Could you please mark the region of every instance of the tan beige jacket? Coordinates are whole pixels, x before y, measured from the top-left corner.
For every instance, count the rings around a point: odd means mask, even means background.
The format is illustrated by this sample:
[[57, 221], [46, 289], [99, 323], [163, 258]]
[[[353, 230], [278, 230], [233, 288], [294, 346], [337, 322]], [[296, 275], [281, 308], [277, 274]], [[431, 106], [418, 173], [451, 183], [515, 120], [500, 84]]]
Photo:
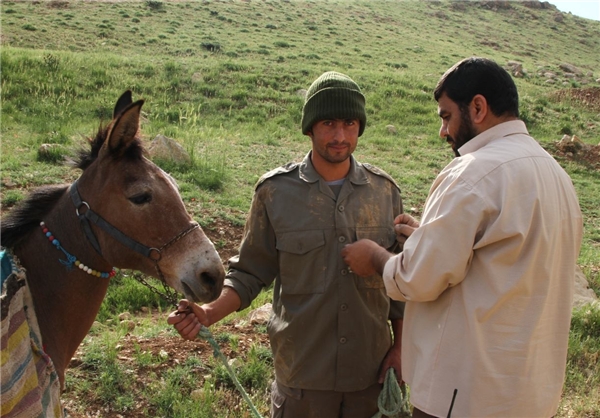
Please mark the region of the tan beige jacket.
[[403, 252], [389, 260], [385, 267], [384, 278], [388, 293], [394, 299], [407, 300], [404, 324], [402, 355], [403, 377], [411, 387], [411, 402], [421, 410], [436, 416], [447, 416], [455, 388], [458, 390], [451, 417], [551, 417], [556, 413], [564, 380], [575, 268], [582, 237], [582, 217], [573, 185], [569, 177], [554, 159], [529, 135], [523, 122], [516, 120], [498, 125], [477, 136], [460, 148], [461, 157], [456, 158], [441, 172], [431, 188], [420, 226], [405, 243]]

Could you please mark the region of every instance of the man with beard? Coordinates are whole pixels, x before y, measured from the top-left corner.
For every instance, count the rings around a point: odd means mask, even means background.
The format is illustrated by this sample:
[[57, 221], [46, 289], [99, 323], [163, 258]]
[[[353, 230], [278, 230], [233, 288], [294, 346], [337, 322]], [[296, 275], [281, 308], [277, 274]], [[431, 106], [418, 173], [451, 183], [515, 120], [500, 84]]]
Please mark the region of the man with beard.
[[[178, 311], [171, 314], [168, 319], [183, 337], [190, 340], [196, 337], [201, 325], [209, 326], [233, 312], [247, 308], [260, 291], [273, 285], [273, 310], [268, 329], [274, 359], [275, 377], [271, 393], [271, 417], [296, 418], [352, 417], [369, 418], [378, 411], [377, 401], [387, 370], [392, 366], [399, 374], [403, 303], [389, 300], [379, 274], [365, 279], [357, 277], [345, 264], [340, 253], [345, 244], [368, 237], [392, 252], [398, 247], [392, 220], [403, 212], [399, 187], [386, 173], [370, 165], [357, 162], [352, 155], [366, 126], [365, 99], [358, 85], [346, 75], [335, 72], [326, 72], [313, 82], [307, 92], [302, 117], [302, 132], [311, 138], [312, 148], [301, 163], [291, 163], [264, 174], [257, 184], [238, 257], [231, 258], [223, 292], [215, 302], [200, 306], [183, 301]], [[191, 307], [194, 314], [181, 313]]]
[[431, 187], [420, 223], [405, 214], [395, 220], [397, 233], [406, 237], [402, 253], [393, 255], [372, 241], [362, 240], [347, 246], [343, 252], [345, 260], [357, 275], [382, 274], [388, 294], [394, 299], [406, 301], [402, 352], [403, 378], [409, 385], [415, 417], [445, 417], [450, 415], [464, 417], [552, 417], [558, 409], [565, 372], [575, 267], [582, 238], [582, 218], [576, 194], [570, 178], [551, 156], [531, 137], [519, 116], [517, 88], [509, 74], [492, 60], [474, 57], [460, 61], [443, 75], [434, 92], [442, 124], [439, 135], [451, 145], [456, 157], [438, 176]]

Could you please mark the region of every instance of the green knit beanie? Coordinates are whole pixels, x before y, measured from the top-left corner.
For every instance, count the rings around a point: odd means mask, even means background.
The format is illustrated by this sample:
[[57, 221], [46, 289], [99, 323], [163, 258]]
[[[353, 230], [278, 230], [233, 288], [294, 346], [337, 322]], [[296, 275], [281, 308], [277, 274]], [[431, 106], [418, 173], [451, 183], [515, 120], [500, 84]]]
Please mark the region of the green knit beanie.
[[364, 131], [366, 124], [365, 99], [358, 85], [349, 77], [338, 72], [330, 71], [323, 74], [313, 82], [307, 91], [302, 113], [302, 130], [303, 134], [307, 134], [315, 123], [321, 120], [336, 119], [356, 119], [360, 120], [359, 137]]

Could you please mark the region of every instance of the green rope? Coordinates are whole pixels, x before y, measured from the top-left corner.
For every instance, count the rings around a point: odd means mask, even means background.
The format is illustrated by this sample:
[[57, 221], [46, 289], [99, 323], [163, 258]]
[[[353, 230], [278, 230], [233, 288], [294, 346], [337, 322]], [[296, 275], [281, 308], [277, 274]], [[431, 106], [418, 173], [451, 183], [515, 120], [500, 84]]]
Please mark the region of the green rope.
[[406, 393], [400, 388], [393, 368], [389, 368], [386, 373], [384, 382], [384, 386], [378, 398], [378, 405], [379, 411], [371, 418], [379, 418], [386, 416], [392, 418], [407, 417], [411, 416], [408, 404]]
[[198, 336], [208, 341], [212, 347], [214, 356], [220, 359], [223, 363], [230, 375], [236, 386], [249, 406], [252, 413], [256, 418], [263, 418], [257, 410], [250, 399], [247, 393], [244, 389], [235, 375], [234, 371], [228, 363], [227, 359], [221, 352], [218, 344], [213, 337], [209, 329], [204, 326], [202, 326]]

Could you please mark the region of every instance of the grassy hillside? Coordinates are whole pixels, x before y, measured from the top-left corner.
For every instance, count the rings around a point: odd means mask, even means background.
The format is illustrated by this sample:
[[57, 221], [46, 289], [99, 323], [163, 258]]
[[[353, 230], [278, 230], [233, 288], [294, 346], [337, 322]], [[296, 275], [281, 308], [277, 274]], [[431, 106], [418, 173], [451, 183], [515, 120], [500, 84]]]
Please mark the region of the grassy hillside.
[[[107, 122], [116, 99], [125, 89], [132, 89], [135, 98], [145, 98], [143, 133], [149, 139], [160, 133], [179, 141], [193, 157], [190, 165], [164, 165], [177, 179], [187, 207], [207, 230], [225, 223], [240, 229], [250, 202], [254, 184], [261, 174], [277, 165], [302, 158], [311, 144], [300, 132], [302, 90], [327, 69], [347, 73], [359, 83], [367, 98], [368, 125], [355, 156], [384, 168], [400, 183], [407, 210], [419, 217], [432, 179], [453, 158], [445, 142], [438, 137], [439, 123], [432, 91], [441, 74], [456, 61], [471, 55], [487, 56], [506, 66], [512, 61], [522, 64], [522, 73], [515, 77], [520, 92], [522, 116], [534, 137], [557, 158], [573, 178], [585, 217], [585, 236], [579, 263], [593, 288], [600, 296], [600, 171], [597, 165], [557, 152], [556, 143], [564, 134], [575, 135], [591, 146], [600, 143], [600, 51], [600, 23], [563, 13], [546, 3], [493, 1], [469, 2], [429, 1], [228, 1], [172, 2], [154, 0], [129, 2], [85, 2], [56, 0], [23, 2], [1, 1], [1, 194], [3, 212], [16, 203], [34, 186], [72, 181], [79, 173], [66, 169], [57, 161], [94, 133], [101, 121]], [[585, 324], [599, 320], [600, 313], [584, 311], [575, 313], [569, 373], [561, 416], [600, 416], [600, 362], [600, 331]], [[103, 321], [133, 303], [121, 295], [134, 284], [125, 276], [115, 282], [100, 316]], [[59, 144], [56, 158], [41, 158], [37, 150], [42, 143]], [[109, 394], [104, 402], [117, 414], [121, 405]], [[236, 243], [220, 242], [218, 248], [235, 247]]]

